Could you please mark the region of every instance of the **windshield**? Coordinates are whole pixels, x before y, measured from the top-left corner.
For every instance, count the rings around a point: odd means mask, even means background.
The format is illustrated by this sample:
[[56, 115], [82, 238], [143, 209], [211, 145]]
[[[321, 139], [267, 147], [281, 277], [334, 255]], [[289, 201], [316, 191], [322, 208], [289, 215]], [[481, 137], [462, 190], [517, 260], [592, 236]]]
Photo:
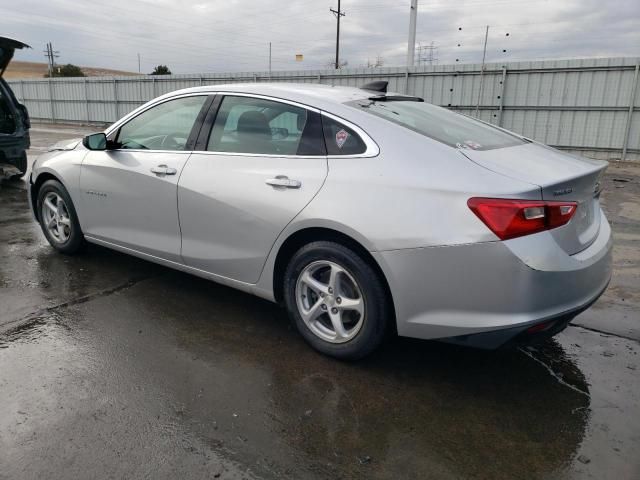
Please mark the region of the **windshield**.
[[407, 101], [386, 101], [358, 100], [349, 104], [402, 126], [440, 142], [456, 148], [464, 149], [485, 150], [514, 146], [526, 143], [524, 140], [474, 119], [425, 102]]

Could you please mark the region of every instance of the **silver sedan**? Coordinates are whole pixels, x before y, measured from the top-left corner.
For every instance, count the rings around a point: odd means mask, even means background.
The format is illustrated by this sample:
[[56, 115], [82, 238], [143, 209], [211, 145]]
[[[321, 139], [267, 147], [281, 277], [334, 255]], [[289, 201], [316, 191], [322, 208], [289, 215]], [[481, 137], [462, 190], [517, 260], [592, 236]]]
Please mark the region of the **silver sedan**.
[[88, 241], [218, 282], [284, 305], [303, 338], [321, 352], [339, 358], [359, 358], [373, 351], [389, 333], [491, 348], [555, 335], [602, 294], [611, 276], [611, 230], [599, 204], [600, 178], [608, 163], [571, 156], [496, 127], [423, 102], [420, 98], [388, 93], [383, 81], [359, 89], [318, 85], [269, 84], [209, 86], [176, 91], [148, 102], [109, 127], [105, 132], [58, 144], [35, 161], [30, 179], [30, 202], [46, 238], [55, 249], [71, 255]]

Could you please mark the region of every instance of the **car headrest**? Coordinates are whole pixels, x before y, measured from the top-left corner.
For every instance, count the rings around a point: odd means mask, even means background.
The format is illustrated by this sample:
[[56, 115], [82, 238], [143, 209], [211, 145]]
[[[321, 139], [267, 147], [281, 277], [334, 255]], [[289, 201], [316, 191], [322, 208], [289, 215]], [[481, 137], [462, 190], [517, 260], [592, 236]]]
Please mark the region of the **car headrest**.
[[306, 114], [304, 113], [299, 113], [297, 117], [297, 130], [301, 132], [302, 132], [306, 123]]
[[254, 134], [263, 135], [271, 137], [271, 129], [265, 115], [257, 111], [248, 111], [241, 114], [238, 120], [237, 127], [238, 133], [245, 134]]

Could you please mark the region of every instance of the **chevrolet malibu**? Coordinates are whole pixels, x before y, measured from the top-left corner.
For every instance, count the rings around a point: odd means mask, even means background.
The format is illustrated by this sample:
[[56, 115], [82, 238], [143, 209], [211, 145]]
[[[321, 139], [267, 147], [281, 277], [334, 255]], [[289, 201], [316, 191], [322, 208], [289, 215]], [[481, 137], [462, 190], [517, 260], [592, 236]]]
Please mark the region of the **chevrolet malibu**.
[[35, 161], [29, 181], [31, 206], [49, 243], [58, 251], [72, 255], [88, 241], [233, 287], [284, 305], [303, 338], [318, 351], [342, 359], [360, 358], [376, 349], [388, 333], [490, 348], [554, 336], [601, 295], [611, 278], [611, 229], [599, 205], [600, 178], [608, 163], [571, 156], [499, 128], [424, 102], [421, 98], [389, 93], [383, 81], [359, 88], [285, 84], [249, 84], [201, 87], [177, 91], [150, 101], [99, 133], [57, 145]]

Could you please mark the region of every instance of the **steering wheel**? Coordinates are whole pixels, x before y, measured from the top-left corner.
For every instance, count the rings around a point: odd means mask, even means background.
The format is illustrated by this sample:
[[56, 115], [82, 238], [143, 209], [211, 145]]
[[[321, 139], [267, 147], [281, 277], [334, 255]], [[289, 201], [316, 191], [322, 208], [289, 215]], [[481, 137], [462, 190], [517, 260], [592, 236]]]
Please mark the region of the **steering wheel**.
[[161, 149], [174, 150], [179, 150], [183, 149], [185, 145], [182, 141], [178, 139], [178, 137], [173, 134], [168, 134], [164, 136], [164, 137], [160, 145]]

